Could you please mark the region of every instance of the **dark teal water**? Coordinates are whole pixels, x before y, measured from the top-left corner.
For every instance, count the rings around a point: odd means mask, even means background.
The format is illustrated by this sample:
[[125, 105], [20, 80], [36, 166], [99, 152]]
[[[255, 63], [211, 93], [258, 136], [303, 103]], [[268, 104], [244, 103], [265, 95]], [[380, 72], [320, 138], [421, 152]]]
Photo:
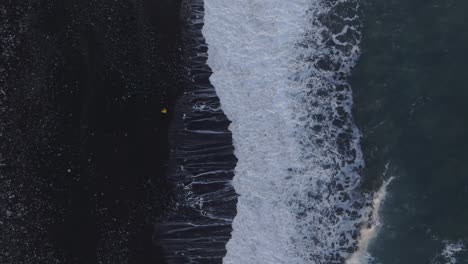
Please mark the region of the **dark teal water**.
[[[375, 259], [375, 263], [391, 264], [456, 263], [468, 263], [468, 140], [468, 7], [468, 1], [456, 0], [364, 0], [362, 8], [364, 23], [361, 57], [353, 74], [352, 84], [355, 104], [354, 115], [363, 135], [362, 141], [367, 167], [365, 172], [366, 186], [376, 188], [381, 182], [382, 178], [392, 176], [397, 177], [388, 188], [388, 195], [381, 212], [383, 222], [381, 231], [370, 247], [370, 252]], [[453, 259], [442, 254], [447, 244], [464, 244], [465, 249], [453, 254]], [[383, 176], [384, 168], [388, 162], [389, 166], [387, 176]]]

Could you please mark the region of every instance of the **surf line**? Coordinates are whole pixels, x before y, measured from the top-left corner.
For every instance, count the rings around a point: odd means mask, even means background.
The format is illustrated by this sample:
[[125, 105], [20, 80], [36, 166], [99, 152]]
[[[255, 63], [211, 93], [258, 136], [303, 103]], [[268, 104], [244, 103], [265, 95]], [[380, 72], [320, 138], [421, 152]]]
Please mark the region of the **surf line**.
[[372, 205], [373, 210], [368, 223], [360, 230], [360, 238], [358, 242], [358, 250], [354, 252], [351, 256], [346, 262], [346, 264], [358, 264], [367, 263], [370, 257], [368, 250], [369, 245], [377, 236], [382, 224], [380, 217], [380, 213], [381, 207], [387, 195], [387, 189], [389, 185], [396, 177], [391, 177], [384, 181], [378, 191], [374, 193]]

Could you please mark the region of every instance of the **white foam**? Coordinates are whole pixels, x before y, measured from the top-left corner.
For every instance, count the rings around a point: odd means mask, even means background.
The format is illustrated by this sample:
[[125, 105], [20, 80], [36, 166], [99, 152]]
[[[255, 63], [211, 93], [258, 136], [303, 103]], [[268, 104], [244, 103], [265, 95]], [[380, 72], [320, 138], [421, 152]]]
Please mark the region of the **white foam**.
[[458, 263], [456, 256], [459, 253], [465, 250], [466, 250], [464, 245], [463, 242], [459, 241], [460, 242], [454, 242], [444, 241], [445, 246], [440, 256], [444, 259], [444, 264], [454, 264]]
[[372, 205], [373, 209], [371, 217], [369, 223], [361, 228], [358, 246], [358, 250], [354, 252], [351, 256], [346, 262], [346, 264], [363, 264], [368, 263], [372, 260], [372, 256], [368, 252], [368, 247], [370, 243], [377, 235], [382, 223], [380, 219], [380, 208], [386, 197], [388, 185], [394, 180], [394, 176], [383, 182], [383, 183], [379, 190], [374, 194]]
[[[214, 72], [210, 79], [220, 99], [223, 111], [232, 122], [229, 128], [232, 132], [235, 154], [238, 159], [233, 185], [239, 196], [231, 240], [227, 243], [227, 254], [222, 262], [229, 264], [265, 264], [342, 263], [357, 246], [356, 235], [369, 212], [364, 205], [367, 198], [356, 190], [360, 179], [358, 171], [364, 165], [359, 144], [359, 133], [351, 118], [352, 94], [345, 80], [358, 55], [359, 32], [355, 21], [357, 17], [352, 11], [357, 6], [351, 1], [335, 1], [334, 5], [318, 0], [205, 0], [205, 22], [203, 33], [209, 46], [208, 64]], [[343, 13], [353, 13], [341, 18], [342, 25], [337, 29], [326, 26], [327, 16], [339, 14], [334, 12], [341, 6], [350, 5]]]

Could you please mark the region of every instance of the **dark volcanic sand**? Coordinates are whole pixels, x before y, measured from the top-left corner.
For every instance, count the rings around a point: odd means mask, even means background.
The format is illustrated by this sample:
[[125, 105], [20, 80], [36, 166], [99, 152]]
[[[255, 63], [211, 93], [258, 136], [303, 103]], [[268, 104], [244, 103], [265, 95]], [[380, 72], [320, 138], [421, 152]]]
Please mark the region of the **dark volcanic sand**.
[[[164, 205], [170, 194], [164, 179], [168, 151], [167, 134], [173, 104], [182, 79], [180, 72], [179, 1], [155, 0], [116, 1], [112, 0], [6, 1], [0, 2], [0, 234], [0, 264], [35, 263], [163, 263], [153, 240], [153, 224], [163, 213]], [[161, 107], [168, 107], [169, 115], [160, 114]]]

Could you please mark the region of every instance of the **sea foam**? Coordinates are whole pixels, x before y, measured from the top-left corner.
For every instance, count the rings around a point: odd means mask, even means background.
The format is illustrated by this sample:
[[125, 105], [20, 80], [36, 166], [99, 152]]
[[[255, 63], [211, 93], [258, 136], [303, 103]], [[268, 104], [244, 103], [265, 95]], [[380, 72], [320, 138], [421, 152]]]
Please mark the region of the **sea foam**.
[[238, 195], [237, 214], [233, 222], [233, 230], [223, 262], [229, 264], [262, 264], [343, 263], [358, 247], [359, 231], [370, 215], [371, 196], [362, 194], [357, 188], [360, 182], [359, 172], [364, 165], [359, 143], [359, 132], [353, 122], [351, 114], [352, 100], [351, 90], [346, 80], [359, 54], [360, 24], [357, 14], [358, 5], [355, 1], [283, 0], [205, 0], [205, 14], [203, 32], [209, 46], [208, 55], [208, 64], [214, 72], [210, 79], [220, 99], [222, 110], [232, 122], [229, 128], [232, 132], [235, 154], [238, 159], [233, 185]]
[[461, 241], [456, 242], [444, 241], [445, 246], [440, 256], [443, 260], [442, 262], [445, 264], [454, 264], [458, 263], [456, 256], [463, 251], [467, 250], [466, 249], [464, 245]]
[[[360, 237], [358, 241], [358, 250], [356, 251], [347, 259], [346, 264], [363, 264], [370, 263], [373, 258], [368, 252], [368, 248], [371, 241], [376, 238], [377, 234], [381, 227], [382, 223], [380, 217], [380, 209], [386, 197], [387, 193], [387, 188], [390, 183], [394, 180], [394, 177], [390, 177], [388, 180], [384, 181], [382, 185], [378, 191], [374, 194], [372, 204], [372, 208], [373, 208], [371, 216], [367, 225], [364, 225], [361, 229], [360, 233]], [[388, 169], [388, 163], [387, 166]]]

